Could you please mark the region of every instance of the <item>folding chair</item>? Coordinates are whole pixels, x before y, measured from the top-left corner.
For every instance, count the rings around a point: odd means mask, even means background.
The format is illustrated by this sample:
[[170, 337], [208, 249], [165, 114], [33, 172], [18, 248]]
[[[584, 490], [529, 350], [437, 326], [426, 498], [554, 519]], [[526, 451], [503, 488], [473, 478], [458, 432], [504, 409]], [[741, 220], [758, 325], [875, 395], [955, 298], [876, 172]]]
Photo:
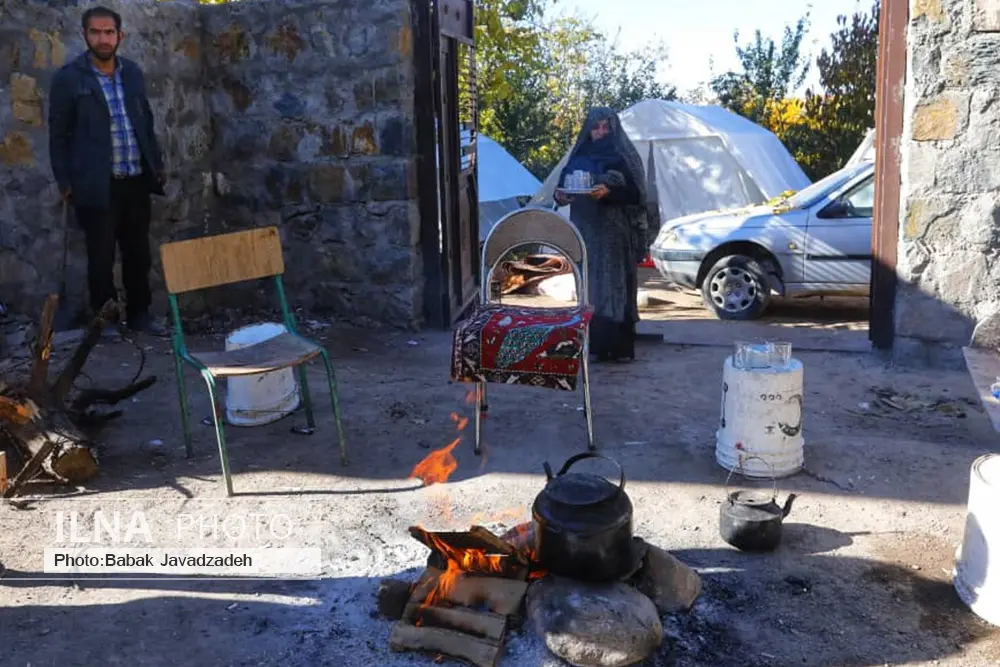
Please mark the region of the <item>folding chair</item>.
[[[575, 391], [581, 369], [589, 451], [595, 450], [589, 376], [589, 325], [594, 311], [588, 300], [587, 252], [584, 241], [575, 225], [559, 213], [538, 207], [527, 207], [511, 213], [497, 222], [486, 238], [481, 255], [481, 296], [473, 314], [458, 325], [453, 336], [451, 375], [453, 381], [475, 383], [475, 453], [481, 453], [482, 420], [488, 411], [487, 382]], [[493, 273], [502, 259], [511, 251], [530, 245], [543, 245], [555, 249], [571, 262], [578, 300], [574, 306], [546, 308], [521, 307], [492, 302], [490, 296]]]
[[[233, 494], [228, 454], [216, 381], [221, 378], [261, 374], [296, 367], [308, 428], [316, 428], [305, 363], [320, 355], [325, 366], [339, 441], [341, 464], [347, 465], [346, 440], [342, 424], [335, 375], [327, 350], [316, 342], [298, 334], [295, 320], [288, 306], [283, 283], [284, 262], [279, 233], [275, 226], [164, 244], [160, 247], [163, 269], [173, 321], [172, 339], [187, 457], [192, 457], [192, 444], [183, 361], [197, 369], [206, 383], [212, 405], [212, 414], [227, 494]], [[286, 331], [275, 337], [250, 346], [228, 351], [189, 352], [182, 329], [177, 295], [213, 287], [260, 279], [274, 278]]]

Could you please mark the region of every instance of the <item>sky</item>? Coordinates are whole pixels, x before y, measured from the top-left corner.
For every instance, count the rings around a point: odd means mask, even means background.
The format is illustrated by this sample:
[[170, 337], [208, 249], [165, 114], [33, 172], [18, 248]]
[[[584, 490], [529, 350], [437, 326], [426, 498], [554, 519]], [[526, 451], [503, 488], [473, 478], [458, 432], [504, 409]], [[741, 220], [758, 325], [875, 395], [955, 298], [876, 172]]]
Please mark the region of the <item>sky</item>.
[[[810, 25], [803, 46], [813, 64], [821, 49], [829, 46], [829, 35], [837, 28], [836, 19], [838, 15], [871, 10], [871, 0], [708, 0], [558, 0], [553, 8], [555, 14], [570, 13], [592, 19], [598, 28], [612, 35], [618, 31], [622, 47], [639, 47], [652, 42], [664, 43], [669, 50], [669, 66], [661, 78], [677, 87], [680, 94], [696, 88], [716, 73], [721, 73], [738, 66], [732, 32], [739, 30], [741, 44], [750, 41], [756, 29], [780, 42], [784, 27], [793, 24], [809, 9]], [[803, 88], [816, 85], [818, 78], [814, 63]], [[710, 68], [710, 58], [714, 58], [714, 66]]]

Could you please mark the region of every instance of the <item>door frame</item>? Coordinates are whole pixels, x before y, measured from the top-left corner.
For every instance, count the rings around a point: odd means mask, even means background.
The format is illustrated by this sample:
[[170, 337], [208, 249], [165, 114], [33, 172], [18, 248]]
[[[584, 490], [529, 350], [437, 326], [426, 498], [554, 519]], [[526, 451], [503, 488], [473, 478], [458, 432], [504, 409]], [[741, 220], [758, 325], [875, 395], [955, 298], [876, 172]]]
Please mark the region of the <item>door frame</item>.
[[876, 82], [875, 126], [875, 195], [872, 232], [872, 260], [869, 320], [869, 338], [875, 348], [885, 350], [892, 349], [895, 336], [895, 301], [898, 281], [897, 266], [901, 185], [900, 145], [903, 133], [909, 0], [881, 0]]
[[[478, 215], [476, 152], [477, 116], [473, 106], [471, 145], [463, 149], [459, 122], [460, 50], [471, 49], [469, 67], [474, 98], [474, 0], [412, 0], [415, 68], [415, 135], [417, 155], [417, 184], [423, 278], [423, 322], [435, 328], [449, 329], [471, 304], [479, 292]], [[475, 237], [463, 245], [463, 225], [474, 231]], [[472, 170], [462, 169], [462, 154], [470, 154]], [[463, 208], [460, 198], [463, 194], [468, 200]]]

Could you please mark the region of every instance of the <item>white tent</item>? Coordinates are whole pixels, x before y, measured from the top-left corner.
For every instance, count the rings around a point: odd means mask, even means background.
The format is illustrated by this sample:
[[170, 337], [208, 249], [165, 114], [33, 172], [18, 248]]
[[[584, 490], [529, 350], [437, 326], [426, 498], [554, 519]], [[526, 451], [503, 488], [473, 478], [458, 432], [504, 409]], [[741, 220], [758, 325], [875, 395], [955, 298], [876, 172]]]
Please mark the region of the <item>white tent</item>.
[[[624, 129], [644, 160], [651, 210], [659, 212], [659, 220], [652, 220], [652, 227], [680, 216], [757, 204], [788, 190], [798, 190], [810, 184], [808, 178], [778, 138], [768, 130], [719, 106], [702, 106], [656, 100], [645, 100], [619, 114]], [[568, 158], [568, 151], [536, 194], [534, 203], [550, 207], [560, 173]]]
[[518, 197], [529, 198], [537, 192], [542, 183], [501, 146], [487, 136], [480, 134], [477, 141], [479, 222], [480, 240], [483, 241], [496, 222], [508, 213], [520, 208]]

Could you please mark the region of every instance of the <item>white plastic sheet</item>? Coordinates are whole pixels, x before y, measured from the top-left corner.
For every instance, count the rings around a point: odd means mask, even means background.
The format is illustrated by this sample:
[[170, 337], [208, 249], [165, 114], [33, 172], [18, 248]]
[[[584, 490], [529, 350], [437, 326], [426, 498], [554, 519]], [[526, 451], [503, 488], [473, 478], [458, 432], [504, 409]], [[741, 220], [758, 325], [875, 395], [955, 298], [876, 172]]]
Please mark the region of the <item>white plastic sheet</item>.
[[541, 181], [537, 178], [495, 141], [481, 133], [477, 140], [478, 189], [480, 229], [480, 240], [485, 240], [485, 236], [498, 220], [508, 213], [519, 208], [517, 197], [530, 197], [535, 194], [541, 185]]

